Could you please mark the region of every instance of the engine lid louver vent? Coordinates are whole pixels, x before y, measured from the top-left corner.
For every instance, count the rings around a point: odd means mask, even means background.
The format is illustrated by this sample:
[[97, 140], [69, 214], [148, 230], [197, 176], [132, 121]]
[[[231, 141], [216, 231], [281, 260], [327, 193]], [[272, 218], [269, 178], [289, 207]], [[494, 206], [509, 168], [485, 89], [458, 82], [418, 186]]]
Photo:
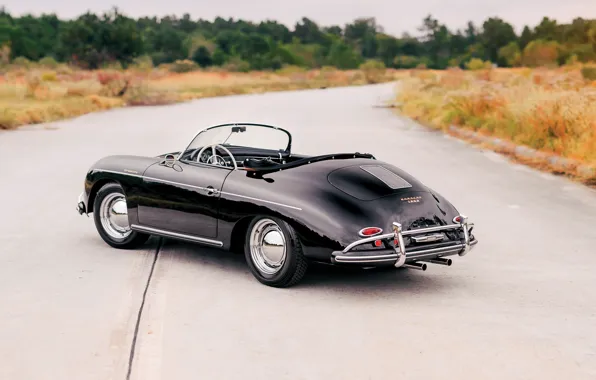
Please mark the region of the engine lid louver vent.
[[411, 188], [413, 186], [402, 178], [396, 174], [389, 170], [384, 167], [377, 165], [361, 165], [360, 168], [381, 181], [389, 187], [394, 190], [407, 188]]

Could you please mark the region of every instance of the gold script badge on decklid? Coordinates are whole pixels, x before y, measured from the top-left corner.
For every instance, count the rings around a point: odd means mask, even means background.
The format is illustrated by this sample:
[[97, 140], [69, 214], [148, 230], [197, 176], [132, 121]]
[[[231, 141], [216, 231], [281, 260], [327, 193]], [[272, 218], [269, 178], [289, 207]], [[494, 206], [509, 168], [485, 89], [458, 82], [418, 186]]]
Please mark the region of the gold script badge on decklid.
[[418, 203], [421, 201], [422, 197], [421, 196], [418, 196], [414, 197], [409, 197], [401, 198], [400, 200], [404, 202], [413, 203]]

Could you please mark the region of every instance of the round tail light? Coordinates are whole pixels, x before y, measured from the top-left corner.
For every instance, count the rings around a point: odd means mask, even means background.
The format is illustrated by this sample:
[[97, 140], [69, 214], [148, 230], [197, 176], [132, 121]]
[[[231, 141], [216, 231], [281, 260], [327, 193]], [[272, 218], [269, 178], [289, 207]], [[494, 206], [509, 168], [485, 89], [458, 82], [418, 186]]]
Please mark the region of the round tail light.
[[382, 229], [378, 227], [367, 227], [365, 228], [364, 228], [359, 231], [359, 235], [363, 237], [368, 237], [377, 235], [381, 233], [382, 231]]

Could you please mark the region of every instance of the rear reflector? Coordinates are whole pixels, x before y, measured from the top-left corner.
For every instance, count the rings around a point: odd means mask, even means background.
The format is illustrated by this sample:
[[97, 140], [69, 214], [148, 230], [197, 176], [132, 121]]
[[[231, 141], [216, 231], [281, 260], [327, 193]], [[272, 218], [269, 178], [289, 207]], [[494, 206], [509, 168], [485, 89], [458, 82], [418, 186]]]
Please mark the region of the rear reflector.
[[382, 231], [382, 229], [378, 227], [366, 227], [359, 231], [359, 235], [363, 237], [368, 237], [377, 235], [381, 233]]
[[380, 240], [376, 240], [374, 243], [375, 247], [381, 247], [382, 245], [382, 241]]

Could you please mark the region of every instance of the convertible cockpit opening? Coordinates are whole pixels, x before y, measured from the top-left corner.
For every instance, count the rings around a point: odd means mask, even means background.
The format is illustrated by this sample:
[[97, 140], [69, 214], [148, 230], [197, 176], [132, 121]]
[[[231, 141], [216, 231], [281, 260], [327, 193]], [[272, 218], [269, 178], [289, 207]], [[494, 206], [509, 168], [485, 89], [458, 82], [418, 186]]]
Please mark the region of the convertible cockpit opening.
[[193, 163], [220, 166], [235, 169], [245, 170], [251, 172], [263, 173], [285, 169], [323, 160], [332, 159], [361, 158], [374, 158], [371, 154], [345, 153], [315, 156], [296, 155], [291, 152], [292, 137], [289, 132], [281, 128], [262, 124], [242, 123], [216, 125], [198, 132], [185, 149], [180, 152], [177, 159], [188, 163]]
[[264, 160], [282, 164], [291, 159], [291, 134], [286, 130], [273, 126], [263, 124], [241, 123], [232, 123], [213, 126], [205, 129], [196, 134], [186, 148], [180, 152], [178, 159], [187, 162], [221, 166], [237, 169], [245, 168], [245, 163], [255, 160], [259, 161]]

